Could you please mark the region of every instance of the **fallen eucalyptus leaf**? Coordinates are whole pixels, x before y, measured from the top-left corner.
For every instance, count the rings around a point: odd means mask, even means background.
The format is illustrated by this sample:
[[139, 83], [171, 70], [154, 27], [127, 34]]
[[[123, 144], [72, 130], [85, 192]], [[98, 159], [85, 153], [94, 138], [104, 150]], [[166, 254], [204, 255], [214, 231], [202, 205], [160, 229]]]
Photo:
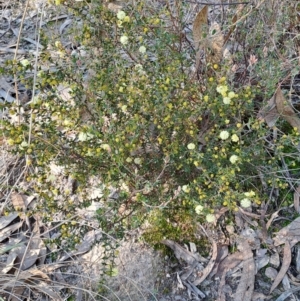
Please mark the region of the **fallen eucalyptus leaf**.
[[274, 281], [272, 285], [270, 291], [270, 295], [273, 291], [279, 284], [282, 280], [284, 276], [285, 276], [287, 271], [290, 266], [291, 260], [291, 246], [289, 242], [287, 240], [284, 247], [284, 249], [283, 260], [281, 268]]
[[15, 252], [11, 252], [8, 256], [6, 262], [6, 267], [1, 271], [5, 274], [7, 273], [14, 267], [14, 263], [17, 257], [17, 254]]
[[272, 128], [276, 123], [279, 117], [279, 113], [278, 112], [275, 104], [275, 100], [274, 95], [267, 103], [264, 107], [260, 109], [257, 115], [258, 119], [262, 121], [265, 121], [270, 128]]
[[198, 279], [195, 280], [193, 284], [196, 286], [202, 283], [207, 277], [212, 270], [214, 266], [217, 256], [217, 250], [218, 250], [216, 242], [212, 240], [212, 245], [213, 251], [212, 249], [212, 254], [211, 258], [209, 262], [202, 272], [202, 276]]
[[193, 36], [196, 53], [198, 53], [200, 44], [203, 39], [207, 36], [208, 30], [208, 7], [206, 4], [197, 15], [194, 21], [193, 26]]
[[164, 244], [169, 247], [174, 251], [175, 255], [178, 260], [183, 260], [190, 265], [193, 265], [194, 262], [206, 262], [208, 261], [204, 258], [203, 258], [198, 254], [196, 254], [192, 253], [171, 240], [162, 240], [161, 243]]
[[0, 218], [0, 230], [4, 228], [8, 225], [15, 219], [18, 217], [18, 213], [17, 212], [13, 212], [8, 215], [9, 216], [4, 216]]
[[234, 296], [234, 301], [251, 301], [253, 292], [254, 291], [255, 271], [255, 264], [252, 251], [251, 248], [246, 239], [241, 239], [238, 245], [238, 247], [241, 251], [243, 255], [243, 272], [238, 285], [236, 292]]
[[229, 270], [234, 268], [242, 262], [243, 258], [243, 253], [238, 251], [226, 257], [219, 265], [218, 270], [216, 274], [216, 277], [220, 277]]
[[274, 241], [274, 245], [277, 246], [283, 244], [288, 241], [289, 242], [290, 242], [291, 247], [293, 246], [300, 241], [300, 230], [299, 232], [300, 226], [300, 217], [298, 217], [287, 226], [278, 231], [273, 239]]
[[1, 242], [5, 239], [9, 237], [11, 234], [12, 233], [17, 230], [22, 226], [23, 222], [24, 221], [19, 221], [21, 222], [12, 225], [0, 231], [0, 242]]
[[30, 249], [32, 250], [27, 250], [26, 254], [24, 259], [23, 260], [24, 253], [22, 254], [18, 254], [19, 259], [22, 260], [23, 258], [22, 266], [19, 268], [22, 270], [27, 270], [27, 269], [35, 264], [38, 258], [40, 250], [38, 249]]
[[280, 88], [278, 88], [275, 94], [275, 102], [278, 113], [294, 128], [298, 128], [297, 129], [300, 134], [300, 120], [298, 116], [294, 110], [290, 102], [286, 100]]
[[210, 274], [210, 277], [212, 277], [217, 273], [220, 263], [227, 257], [229, 252], [228, 247], [228, 245], [224, 245], [218, 244], [217, 247], [218, 248], [217, 253], [217, 257], [215, 261], [215, 264]]
[[1, 255], [13, 249], [22, 245], [22, 243], [13, 244], [9, 243], [5, 243], [7, 244], [0, 244], [0, 255]]
[[279, 297], [274, 301], [283, 301], [287, 299], [285, 298], [287, 298], [292, 294], [298, 292], [300, 290], [300, 286], [295, 288], [288, 290], [290, 291], [287, 291], [280, 295], [280, 297]]
[[26, 210], [28, 204], [27, 201], [27, 197], [26, 195], [15, 192], [12, 192], [11, 194], [11, 198], [14, 209], [17, 211], [21, 209], [24, 211], [25, 210]]

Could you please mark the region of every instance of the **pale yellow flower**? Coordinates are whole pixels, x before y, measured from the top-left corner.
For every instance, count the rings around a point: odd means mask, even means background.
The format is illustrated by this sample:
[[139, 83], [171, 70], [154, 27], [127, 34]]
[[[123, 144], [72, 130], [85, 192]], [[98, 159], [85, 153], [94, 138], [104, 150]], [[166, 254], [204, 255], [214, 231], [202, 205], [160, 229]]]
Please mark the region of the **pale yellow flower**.
[[234, 142], [238, 142], [239, 141], [239, 137], [235, 134], [233, 134], [231, 138], [232, 141]]
[[219, 137], [223, 140], [224, 140], [228, 139], [229, 135], [229, 132], [227, 131], [221, 131]]
[[140, 165], [141, 163], [141, 159], [139, 158], [135, 158], [134, 161], [135, 164]]
[[123, 20], [123, 22], [125, 22], [129, 23], [130, 21], [130, 17], [129, 16], [125, 16]]
[[190, 150], [194, 150], [195, 148], [195, 144], [193, 143], [189, 143], [187, 146], [188, 149]]
[[198, 215], [201, 214], [202, 210], [203, 212], [204, 207], [201, 205], [197, 205], [195, 208], [196, 215], [197, 213]]
[[182, 189], [185, 193], [187, 193], [191, 190], [190, 189], [188, 185], [184, 185], [183, 184]]
[[120, 10], [119, 12], [118, 10], [117, 17], [119, 20], [123, 20], [126, 16], [126, 13], [124, 11]]
[[141, 53], [145, 53], [146, 51], [146, 47], [144, 46], [140, 46], [139, 49], [140, 54]]
[[26, 66], [30, 65], [30, 62], [26, 59], [24, 59], [20, 61], [21, 65], [25, 67]]
[[55, 41], [55, 45], [57, 48], [61, 48], [62, 47], [62, 43], [59, 41]]
[[120, 42], [124, 45], [128, 44], [128, 37], [126, 36], [121, 36], [120, 41]]
[[7, 140], [8, 145], [12, 145], [16, 142], [14, 140], [10, 138], [10, 139]]
[[242, 207], [247, 208], [251, 206], [251, 200], [250, 200], [247, 198], [243, 199], [240, 201]]
[[89, 139], [88, 134], [84, 132], [80, 132], [78, 136], [78, 141], [87, 141]]
[[228, 94], [228, 97], [231, 99], [237, 96], [236, 95], [233, 91], [232, 92], [231, 90]]
[[217, 92], [221, 94], [221, 95], [225, 97], [226, 95], [227, 90], [228, 92], [228, 87], [224, 85], [220, 85], [222, 86], [219, 86], [216, 88]]
[[216, 219], [214, 214], [208, 214], [206, 217], [207, 222], [211, 223], [215, 222]]
[[103, 144], [102, 143], [101, 148], [109, 152], [111, 152], [111, 149], [109, 145], [107, 144]]
[[227, 105], [231, 103], [231, 99], [228, 97], [224, 97], [223, 99], [223, 103]]
[[236, 155], [232, 155], [229, 160], [230, 160], [231, 163], [234, 164], [239, 160], [239, 157]]
[[255, 192], [251, 190], [250, 192], [246, 192], [243, 194], [247, 197], [251, 197], [255, 196]]

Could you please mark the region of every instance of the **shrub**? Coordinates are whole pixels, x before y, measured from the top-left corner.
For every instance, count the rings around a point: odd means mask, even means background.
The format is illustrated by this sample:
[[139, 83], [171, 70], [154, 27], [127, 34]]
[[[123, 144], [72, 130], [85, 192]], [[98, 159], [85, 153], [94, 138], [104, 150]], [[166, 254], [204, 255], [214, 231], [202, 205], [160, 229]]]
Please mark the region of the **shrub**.
[[[283, 74], [278, 59], [279, 54], [274, 51], [267, 60], [263, 59], [265, 45], [260, 44], [268, 32], [261, 21], [254, 24], [252, 37], [244, 36], [249, 23], [254, 23], [265, 7], [251, 14], [245, 6], [243, 13], [249, 17], [241, 18], [234, 32], [236, 41], [245, 41], [242, 51], [233, 54], [230, 60], [223, 59], [222, 63], [206, 62], [201, 58], [201, 70], [197, 75], [194, 69], [196, 58], [200, 60], [200, 54], [192, 45], [192, 40], [186, 29], [189, 22], [185, 20], [188, 6], [178, 1], [172, 6], [168, 5], [154, 8], [143, 2], [117, 9], [98, 1], [72, 3], [65, 0], [64, 5], [82, 19], [71, 34], [74, 49], [68, 49], [61, 40], [52, 41], [41, 31], [41, 43], [45, 46], [40, 56], [41, 60], [35, 67], [26, 61], [8, 61], [3, 71], [8, 69], [30, 87], [34, 86], [36, 93], [33, 97], [29, 111], [19, 112], [24, 109], [16, 104], [9, 105], [10, 118], [2, 123], [3, 132], [14, 153], [27, 156], [27, 163], [30, 173], [27, 179], [33, 183], [33, 189], [41, 195], [45, 203], [38, 208], [49, 221], [56, 211], [71, 215], [77, 207], [90, 205], [92, 198], [88, 191], [92, 182], [94, 190], [100, 191], [94, 198], [101, 203], [98, 212], [100, 225], [109, 235], [122, 236], [125, 229], [137, 227], [147, 220], [150, 225], [146, 232], [146, 238], [155, 245], [163, 238], [182, 240], [194, 239], [195, 224], [200, 221], [214, 222], [217, 210], [226, 205], [230, 212], [238, 211], [238, 206], [258, 206], [269, 199], [269, 187], [279, 187], [284, 194], [289, 183], [284, 175], [282, 161], [291, 152], [299, 153], [296, 144], [300, 134], [282, 119], [277, 123], [278, 129], [270, 129], [263, 121], [257, 118], [257, 113], [275, 90], [275, 86]], [[63, 167], [62, 175], [72, 182], [71, 188], [59, 187], [53, 175], [53, 163]], [[246, 62], [245, 74], [258, 76], [255, 83], [247, 77], [238, 83], [236, 69], [243, 56]], [[36, 81], [25, 79], [26, 72], [35, 68], [37, 72]], [[299, 157], [287, 160], [288, 166], [299, 165]], [[273, 12], [265, 10], [265, 18], [271, 22]], [[290, 52], [283, 46], [280, 52], [289, 59]], [[55, 67], [42, 70], [41, 66], [49, 63]], [[277, 26], [285, 24], [286, 20], [282, 17]], [[234, 14], [233, 10], [229, 10], [228, 21]], [[67, 89], [67, 96], [58, 90]], [[67, 229], [76, 229], [70, 224]]]

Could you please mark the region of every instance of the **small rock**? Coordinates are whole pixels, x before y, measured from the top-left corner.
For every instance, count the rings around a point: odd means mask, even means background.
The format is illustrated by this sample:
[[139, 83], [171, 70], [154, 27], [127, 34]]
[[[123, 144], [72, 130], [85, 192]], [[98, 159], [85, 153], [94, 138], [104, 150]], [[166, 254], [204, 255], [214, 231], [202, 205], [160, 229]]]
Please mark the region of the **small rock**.
[[231, 225], [227, 225], [226, 227], [226, 231], [227, 230], [229, 234], [233, 234], [235, 231], [234, 226]]
[[268, 250], [266, 249], [260, 249], [256, 250], [256, 256], [259, 257], [264, 257], [266, 254]]
[[262, 257], [257, 257], [256, 260], [256, 266], [258, 272], [261, 268], [265, 267], [268, 263], [269, 263], [270, 259], [268, 255], [266, 255]]
[[229, 285], [225, 284], [227, 285], [224, 285], [222, 290], [223, 292], [228, 294], [231, 295], [232, 293], [232, 289]]
[[271, 255], [269, 263], [275, 267], [276, 268], [278, 268], [280, 264], [280, 260], [279, 255], [276, 251], [275, 253]]
[[274, 280], [276, 277], [278, 273], [276, 269], [272, 267], [268, 267], [265, 272], [265, 275], [272, 280]]
[[285, 275], [282, 280], [282, 284], [284, 288], [285, 291], [289, 290], [291, 288], [289, 280], [287, 276], [288, 275]]
[[245, 228], [241, 233], [242, 236], [247, 239], [248, 242], [252, 249], [259, 249], [260, 245], [260, 241], [257, 234], [254, 230], [250, 228]]
[[174, 300], [177, 301], [186, 301], [186, 299], [182, 298], [182, 297], [177, 295], [177, 296], [174, 297]]

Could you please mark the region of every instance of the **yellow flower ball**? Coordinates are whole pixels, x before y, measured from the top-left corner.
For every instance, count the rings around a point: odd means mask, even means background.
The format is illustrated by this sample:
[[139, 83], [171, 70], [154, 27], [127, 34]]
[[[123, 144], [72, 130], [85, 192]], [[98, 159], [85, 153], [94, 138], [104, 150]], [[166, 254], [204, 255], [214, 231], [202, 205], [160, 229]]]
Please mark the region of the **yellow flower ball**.
[[201, 214], [202, 210], [203, 212], [204, 207], [201, 205], [197, 205], [195, 208], [196, 215], [197, 213], [198, 215]]
[[121, 36], [120, 40], [121, 44], [125, 45], [128, 44], [128, 37], [126, 36]]
[[239, 157], [236, 155], [232, 155], [229, 160], [230, 160], [231, 163], [234, 164], [239, 160]]
[[190, 150], [194, 150], [195, 148], [195, 144], [193, 143], [189, 143], [187, 146], [188, 149]]
[[117, 17], [119, 20], [123, 20], [126, 16], [126, 13], [124, 11], [120, 10], [119, 12], [118, 10]]
[[125, 16], [123, 20], [123, 22], [125, 22], [129, 23], [130, 21], [130, 17], [129, 16]]
[[206, 217], [207, 222], [211, 223], [215, 222], [216, 219], [214, 214], [208, 214]]
[[25, 67], [28, 65], [30, 65], [30, 62], [26, 59], [24, 59], [19, 62]]
[[143, 54], [146, 52], [146, 47], [144, 46], [140, 46], [139, 48], [139, 52]]
[[224, 140], [228, 139], [229, 135], [229, 132], [227, 131], [221, 131], [219, 137], [223, 140]]
[[183, 190], [186, 194], [187, 193], [191, 190], [190, 189], [188, 185], [183, 185], [182, 188], [182, 192]]
[[242, 207], [247, 208], [251, 206], [251, 200], [250, 200], [247, 198], [243, 199], [240, 201]]
[[223, 103], [227, 105], [231, 103], [231, 99], [228, 97], [224, 97], [223, 99]]
[[255, 192], [251, 190], [250, 192], [246, 192], [243, 194], [247, 197], [251, 197], [255, 196]]
[[140, 165], [141, 163], [141, 159], [139, 158], [135, 158], [134, 161], [135, 164]]
[[224, 85], [220, 85], [222, 86], [219, 86], [216, 88], [217, 92], [223, 95], [228, 91], [228, 87]]
[[235, 97], [237, 95], [232, 91], [231, 90], [228, 94], [228, 97], [231, 99]]
[[234, 142], [238, 142], [239, 141], [239, 137], [235, 134], [233, 134], [231, 138], [232, 141]]

